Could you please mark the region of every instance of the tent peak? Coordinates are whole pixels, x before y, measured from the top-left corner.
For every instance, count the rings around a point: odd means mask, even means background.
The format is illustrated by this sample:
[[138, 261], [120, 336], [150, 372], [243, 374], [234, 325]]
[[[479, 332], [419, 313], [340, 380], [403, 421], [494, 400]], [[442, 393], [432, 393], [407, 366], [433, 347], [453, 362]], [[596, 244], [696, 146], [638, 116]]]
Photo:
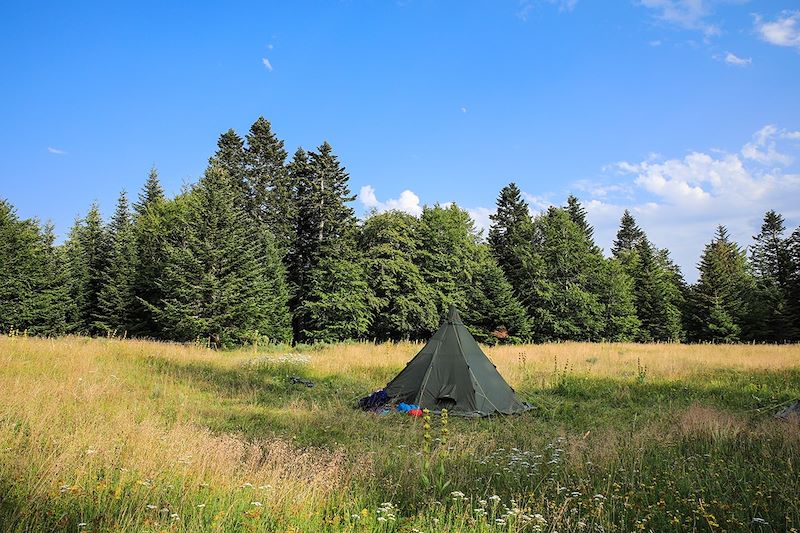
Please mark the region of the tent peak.
[[447, 323], [461, 323], [461, 319], [455, 304], [450, 304], [447, 319]]

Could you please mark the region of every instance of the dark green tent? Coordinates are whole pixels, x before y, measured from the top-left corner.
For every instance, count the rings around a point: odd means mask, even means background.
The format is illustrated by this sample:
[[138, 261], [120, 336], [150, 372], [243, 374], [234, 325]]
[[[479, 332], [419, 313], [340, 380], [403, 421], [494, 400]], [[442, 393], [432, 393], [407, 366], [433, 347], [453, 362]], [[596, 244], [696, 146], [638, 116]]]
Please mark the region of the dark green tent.
[[454, 415], [471, 416], [487, 416], [495, 414], [516, 414], [531, 408], [517, 399], [513, 389], [508, 385], [465, 327], [455, 307], [451, 306], [447, 317], [429, 342], [385, 388], [387, 396], [397, 402], [413, 403], [436, 412], [444, 408]]

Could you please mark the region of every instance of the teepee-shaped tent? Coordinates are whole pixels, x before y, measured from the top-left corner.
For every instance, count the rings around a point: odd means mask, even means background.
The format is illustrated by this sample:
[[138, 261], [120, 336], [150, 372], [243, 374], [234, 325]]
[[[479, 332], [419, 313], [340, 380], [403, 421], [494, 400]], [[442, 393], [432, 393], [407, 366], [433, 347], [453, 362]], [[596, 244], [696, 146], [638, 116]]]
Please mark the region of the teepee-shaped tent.
[[447, 318], [427, 344], [385, 388], [386, 395], [394, 401], [417, 404], [423, 409], [438, 411], [444, 408], [454, 415], [471, 416], [486, 416], [494, 414], [511, 414], [523, 412], [531, 407], [517, 399], [513, 389], [508, 385], [465, 327], [455, 307], [451, 305]]

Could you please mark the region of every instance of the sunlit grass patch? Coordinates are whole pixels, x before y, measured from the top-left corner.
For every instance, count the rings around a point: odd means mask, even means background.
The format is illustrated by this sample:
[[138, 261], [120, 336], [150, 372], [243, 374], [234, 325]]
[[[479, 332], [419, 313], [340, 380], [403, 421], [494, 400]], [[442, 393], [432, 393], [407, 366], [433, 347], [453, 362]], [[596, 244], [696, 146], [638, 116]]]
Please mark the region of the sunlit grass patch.
[[[74, 338], [51, 340], [0, 337], [0, 529], [14, 531], [475, 531], [789, 530], [800, 522], [798, 460], [800, 456], [800, 428], [771, 419], [776, 407], [800, 395], [800, 349], [796, 346], [705, 346], [586, 344], [498, 347], [487, 350], [496, 364], [534, 409], [521, 416], [477, 420], [383, 416], [354, 410], [354, 400], [387, 382], [416, 352], [420, 345], [351, 343], [317, 348], [221, 351], [163, 343]], [[313, 387], [290, 381], [292, 376], [313, 382]]]

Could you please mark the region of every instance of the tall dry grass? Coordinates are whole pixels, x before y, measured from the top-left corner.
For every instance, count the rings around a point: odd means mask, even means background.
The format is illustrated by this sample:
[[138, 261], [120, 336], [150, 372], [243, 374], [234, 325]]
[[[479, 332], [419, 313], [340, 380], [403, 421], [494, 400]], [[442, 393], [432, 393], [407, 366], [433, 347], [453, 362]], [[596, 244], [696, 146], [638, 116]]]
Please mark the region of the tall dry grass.
[[69, 338], [57, 340], [1, 337], [0, 348], [0, 484], [13, 485], [15, 503], [31, 520], [53, 508], [67, 516], [76, 512], [68, 503], [71, 497], [79, 509], [81, 499], [119, 501], [120, 506], [136, 512], [120, 512], [103, 527], [134, 527], [187, 520], [183, 515], [190, 508], [195, 513], [218, 511], [220, 528], [230, 510], [257, 502], [251, 512], [310, 513], [348, 480], [341, 453], [322, 450], [297, 450], [291, 443], [277, 439], [250, 442], [234, 435], [212, 433], [195, 420], [191, 388], [145, 372], [141, 362], [149, 358], [230, 365], [237, 360], [203, 349], [160, 343]]
[[[800, 345], [750, 345], [746, 344], [728, 345], [691, 345], [671, 343], [654, 344], [566, 342], [534, 345], [508, 345], [483, 348], [486, 353], [509, 383], [516, 386], [525, 378], [550, 376], [556, 369], [582, 375], [606, 377], [635, 377], [641, 366], [646, 369], [648, 376], [666, 379], [679, 379], [691, 375], [719, 369], [748, 370], [782, 370], [800, 367]], [[363, 371], [378, 367], [400, 368], [423, 347], [420, 343], [401, 342], [383, 344], [359, 343], [335, 345], [311, 354], [311, 366], [323, 374]]]

